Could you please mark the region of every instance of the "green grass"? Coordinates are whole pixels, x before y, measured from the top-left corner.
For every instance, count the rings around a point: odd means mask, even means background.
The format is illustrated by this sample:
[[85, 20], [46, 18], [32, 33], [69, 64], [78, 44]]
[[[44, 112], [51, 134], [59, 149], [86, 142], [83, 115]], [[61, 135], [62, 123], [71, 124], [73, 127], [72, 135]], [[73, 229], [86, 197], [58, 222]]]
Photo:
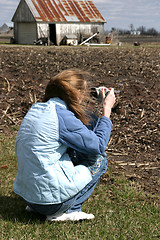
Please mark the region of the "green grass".
[[[95, 214], [95, 219], [91, 221], [75, 222], [68, 222], [62, 223], [55, 222], [51, 224], [46, 222], [44, 218], [33, 213], [27, 213], [25, 210], [25, 205], [22, 199], [13, 193], [13, 184], [16, 173], [17, 165], [14, 150], [15, 135], [14, 131], [12, 137], [8, 136], [0, 135], [0, 198], [0, 239], [7, 240], [18, 240], [43, 239], [48, 240], [53, 239], [62, 240], [60, 239], [79, 240], [85, 239], [87, 240], [116, 239], [129, 240], [133, 239], [138, 240], [160, 239], [160, 215], [158, 206], [150, 201], [143, 192], [136, 192], [125, 179], [119, 178], [114, 178], [112, 184], [100, 184], [95, 190], [93, 194], [83, 206], [83, 211]], [[107, 172], [110, 174], [111, 169]]]

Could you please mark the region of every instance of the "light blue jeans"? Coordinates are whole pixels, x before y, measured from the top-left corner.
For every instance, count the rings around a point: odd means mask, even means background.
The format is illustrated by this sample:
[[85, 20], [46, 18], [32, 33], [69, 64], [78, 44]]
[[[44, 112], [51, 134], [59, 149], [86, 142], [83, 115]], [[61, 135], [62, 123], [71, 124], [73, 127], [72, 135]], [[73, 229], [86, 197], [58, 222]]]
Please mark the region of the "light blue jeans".
[[[92, 166], [91, 167], [92, 169], [91, 170], [89, 166], [89, 168], [92, 174], [92, 179], [80, 192], [70, 199], [63, 203], [58, 204], [46, 205], [32, 204], [27, 202], [27, 206], [28, 204], [34, 211], [44, 215], [53, 215], [56, 217], [57, 217], [64, 213], [69, 213], [77, 211], [81, 211], [81, 207], [84, 202], [89, 198], [93, 191], [97, 183], [100, 179], [101, 176], [106, 172], [108, 163], [106, 156], [101, 156], [102, 158], [102, 160], [98, 165], [97, 169], [95, 171], [95, 167], [92, 168]], [[94, 168], [94, 171], [92, 171], [93, 169]]]

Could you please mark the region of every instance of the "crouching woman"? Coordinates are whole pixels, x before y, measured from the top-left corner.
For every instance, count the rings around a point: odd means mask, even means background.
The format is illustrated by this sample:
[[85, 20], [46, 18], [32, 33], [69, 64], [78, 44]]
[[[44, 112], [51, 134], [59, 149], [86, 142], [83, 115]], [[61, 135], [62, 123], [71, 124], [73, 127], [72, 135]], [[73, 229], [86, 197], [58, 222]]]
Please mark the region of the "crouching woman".
[[24, 118], [17, 135], [15, 147], [18, 163], [17, 175], [14, 184], [14, 189], [15, 193], [22, 197], [27, 204], [26, 210], [30, 211], [34, 211], [44, 215], [48, 221], [65, 221], [67, 220], [76, 221], [84, 219], [93, 219], [95, 215], [87, 213], [81, 211], [81, 205], [89, 198], [102, 174], [107, 170], [107, 162], [105, 150], [109, 140], [112, 126], [111, 120], [109, 119], [115, 100], [114, 90], [112, 88], [106, 99], [104, 97], [103, 108], [103, 116], [99, 118], [87, 115], [85, 109], [87, 83], [84, 72], [77, 70], [66, 70], [53, 77], [46, 87], [44, 101], [35, 103], [30, 109]]

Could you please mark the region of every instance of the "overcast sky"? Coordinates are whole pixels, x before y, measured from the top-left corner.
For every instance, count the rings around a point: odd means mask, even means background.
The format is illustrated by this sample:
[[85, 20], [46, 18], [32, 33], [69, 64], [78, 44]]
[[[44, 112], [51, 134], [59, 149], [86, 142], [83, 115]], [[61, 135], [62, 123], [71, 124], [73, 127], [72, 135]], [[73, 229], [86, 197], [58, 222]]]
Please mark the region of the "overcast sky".
[[[107, 22], [107, 24], [105, 24], [105, 29], [110, 30], [112, 27], [120, 29], [130, 29], [130, 26], [132, 23], [135, 29], [139, 27], [140, 26], [144, 26], [148, 29], [153, 27], [154, 28], [159, 31], [160, 31], [160, 0], [93, 0], [93, 1]], [[0, 26], [2, 26], [4, 22], [5, 23], [10, 26], [12, 26], [11, 20], [20, 0], [0, 0]]]

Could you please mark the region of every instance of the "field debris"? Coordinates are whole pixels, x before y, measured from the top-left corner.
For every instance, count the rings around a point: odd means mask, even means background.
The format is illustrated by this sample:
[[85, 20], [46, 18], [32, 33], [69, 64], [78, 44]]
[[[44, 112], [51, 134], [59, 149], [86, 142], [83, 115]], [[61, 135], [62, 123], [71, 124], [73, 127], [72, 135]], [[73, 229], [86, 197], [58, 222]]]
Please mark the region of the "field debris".
[[[113, 128], [109, 145], [106, 151], [108, 155], [109, 163], [113, 172], [123, 173], [129, 176], [140, 176], [132, 178], [140, 183], [144, 190], [153, 194], [158, 194], [160, 173], [159, 164], [160, 159], [159, 152], [159, 132], [160, 128], [159, 119], [160, 102], [159, 97], [160, 69], [159, 58], [160, 60], [160, 48], [154, 48], [135, 47], [127, 48], [104, 48], [72, 47], [68, 48], [64, 47], [39, 47], [35, 46], [31, 47], [5, 46], [1, 46], [0, 51], [0, 98], [1, 102], [0, 109], [1, 114], [0, 117], [0, 131], [3, 132], [9, 131], [9, 126], [20, 125], [23, 118], [30, 107], [34, 102], [39, 101], [43, 98], [44, 90], [47, 83], [53, 76], [62, 70], [69, 68], [79, 68], [91, 72], [91, 84], [96, 87], [101, 86], [114, 87], [117, 92], [116, 94], [117, 102], [114, 108], [111, 119], [113, 123]], [[91, 109], [96, 109], [99, 103], [95, 102]]]

